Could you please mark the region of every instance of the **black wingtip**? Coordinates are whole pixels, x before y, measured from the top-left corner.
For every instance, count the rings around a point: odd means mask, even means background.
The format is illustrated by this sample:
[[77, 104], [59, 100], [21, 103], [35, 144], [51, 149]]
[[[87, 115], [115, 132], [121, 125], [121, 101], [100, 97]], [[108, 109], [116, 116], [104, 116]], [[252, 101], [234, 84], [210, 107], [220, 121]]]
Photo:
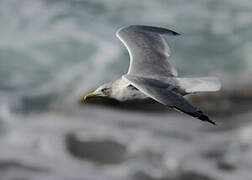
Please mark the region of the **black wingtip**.
[[210, 120], [206, 121], [216, 126], [217, 124], [213, 121], [209, 119]]
[[131, 25], [127, 27], [129, 28], [133, 28], [139, 31], [147, 31], [156, 33], [161, 34], [166, 34], [176, 36], [181, 35], [181, 34], [174, 31], [170, 29], [159, 27], [152, 26], [140, 25]]
[[200, 120], [209, 122], [210, 123], [214, 125], [216, 125], [216, 123], [208, 118], [208, 116], [202, 114], [202, 115], [198, 117]]
[[180, 36], [181, 34], [177, 32], [173, 31], [173, 35], [176, 36]]

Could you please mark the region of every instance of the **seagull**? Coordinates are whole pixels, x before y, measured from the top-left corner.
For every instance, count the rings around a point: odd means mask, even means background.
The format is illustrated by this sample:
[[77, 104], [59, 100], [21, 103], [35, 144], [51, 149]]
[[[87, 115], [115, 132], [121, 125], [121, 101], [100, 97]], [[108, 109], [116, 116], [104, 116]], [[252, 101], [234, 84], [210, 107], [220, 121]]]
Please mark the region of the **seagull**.
[[122, 75], [120, 79], [104, 84], [99, 87], [94, 91], [85, 95], [82, 100], [84, 102], [96, 97], [112, 99], [121, 102], [140, 100], [143, 104], [144, 100], [151, 99], [166, 106], [184, 113], [203, 121], [206, 121], [215, 125], [214, 121], [210, 120], [208, 116], [203, 113], [200, 109], [183, 97], [188, 94], [199, 92], [212, 92], [220, 90], [221, 84], [217, 77], [198, 77], [194, 78], [184, 77], [178, 77], [178, 73], [168, 60], [170, 56], [170, 49], [164, 35], [175, 36], [181, 35], [180, 34], [169, 29], [157, 27], [141, 25], [130, 25], [119, 29], [116, 33], [116, 35], [122, 42], [128, 50], [130, 58], [130, 65], [127, 74]]

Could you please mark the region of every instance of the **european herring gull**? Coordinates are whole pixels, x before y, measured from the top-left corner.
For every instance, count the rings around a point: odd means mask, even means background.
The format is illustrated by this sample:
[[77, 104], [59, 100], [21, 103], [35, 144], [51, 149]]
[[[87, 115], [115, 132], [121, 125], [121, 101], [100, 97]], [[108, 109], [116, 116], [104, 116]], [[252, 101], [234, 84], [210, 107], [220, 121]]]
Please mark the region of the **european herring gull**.
[[177, 77], [177, 70], [169, 63], [168, 59], [170, 56], [170, 50], [164, 35], [176, 36], [181, 34], [168, 29], [158, 27], [139, 25], [130, 25], [119, 29], [116, 33], [116, 35], [126, 47], [129, 53], [130, 61], [128, 72], [119, 79], [102, 85], [93, 92], [85, 95], [83, 98], [84, 101], [96, 97], [104, 97], [116, 100], [122, 102], [133, 100], [143, 100], [151, 98], [156, 101], [164, 105], [197, 118], [203, 121], [206, 121], [215, 124], [215, 122], [211, 120], [197, 107], [182, 96], [192, 93], [201, 92], [210, 92], [217, 91], [221, 88], [221, 84], [217, 77], [199, 77], [195, 78]]

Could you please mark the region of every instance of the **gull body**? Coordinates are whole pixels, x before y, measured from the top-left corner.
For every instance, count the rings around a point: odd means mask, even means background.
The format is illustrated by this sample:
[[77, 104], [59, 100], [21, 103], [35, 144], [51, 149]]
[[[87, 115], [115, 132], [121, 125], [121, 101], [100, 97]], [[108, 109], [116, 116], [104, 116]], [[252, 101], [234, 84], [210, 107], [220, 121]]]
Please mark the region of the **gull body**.
[[[121, 102], [137, 100], [141, 100], [150, 99], [150, 97], [142, 92], [134, 86], [127, 80], [122, 77], [120, 79], [106, 83], [97, 88], [95, 91], [90, 94], [89, 94], [88, 94], [83, 98], [85, 99], [89, 98], [90, 95], [92, 96], [93, 95], [102, 97], [106, 97], [117, 100], [117, 101]], [[172, 90], [175, 91], [183, 95], [189, 94], [183, 89], [178, 86], [178, 82], [176, 80], [172, 80], [168, 83], [173, 86], [169, 87], [171, 88], [175, 88]]]
[[170, 50], [165, 38], [164, 35], [176, 36], [180, 34], [176, 32], [168, 29], [156, 27], [139, 25], [133, 25], [120, 28], [115, 35], [121, 40], [128, 50], [130, 57], [130, 64], [128, 72], [119, 79], [102, 85], [95, 90], [95, 91], [84, 96], [84, 101], [97, 97], [101, 97], [113, 99], [120, 102], [143, 100], [141, 101], [144, 107], [144, 100], [148, 100], [151, 99], [171, 108], [175, 109], [199, 119], [203, 121], [207, 121], [213, 124], [216, 124], [206, 116], [202, 111], [187, 100], [184, 96], [191, 93], [202, 92], [209, 92], [218, 91], [221, 87], [220, 81], [215, 77], [207, 77], [191, 78], [177, 77], [177, 70], [169, 63], [168, 59], [170, 55]]

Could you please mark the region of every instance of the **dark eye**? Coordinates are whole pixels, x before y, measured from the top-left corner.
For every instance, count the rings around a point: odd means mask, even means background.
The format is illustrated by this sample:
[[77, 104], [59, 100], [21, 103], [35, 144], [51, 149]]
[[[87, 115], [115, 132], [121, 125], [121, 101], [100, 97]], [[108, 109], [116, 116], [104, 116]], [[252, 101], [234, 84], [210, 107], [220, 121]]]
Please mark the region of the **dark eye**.
[[101, 91], [104, 93], [109, 89], [107, 88], [103, 88]]

